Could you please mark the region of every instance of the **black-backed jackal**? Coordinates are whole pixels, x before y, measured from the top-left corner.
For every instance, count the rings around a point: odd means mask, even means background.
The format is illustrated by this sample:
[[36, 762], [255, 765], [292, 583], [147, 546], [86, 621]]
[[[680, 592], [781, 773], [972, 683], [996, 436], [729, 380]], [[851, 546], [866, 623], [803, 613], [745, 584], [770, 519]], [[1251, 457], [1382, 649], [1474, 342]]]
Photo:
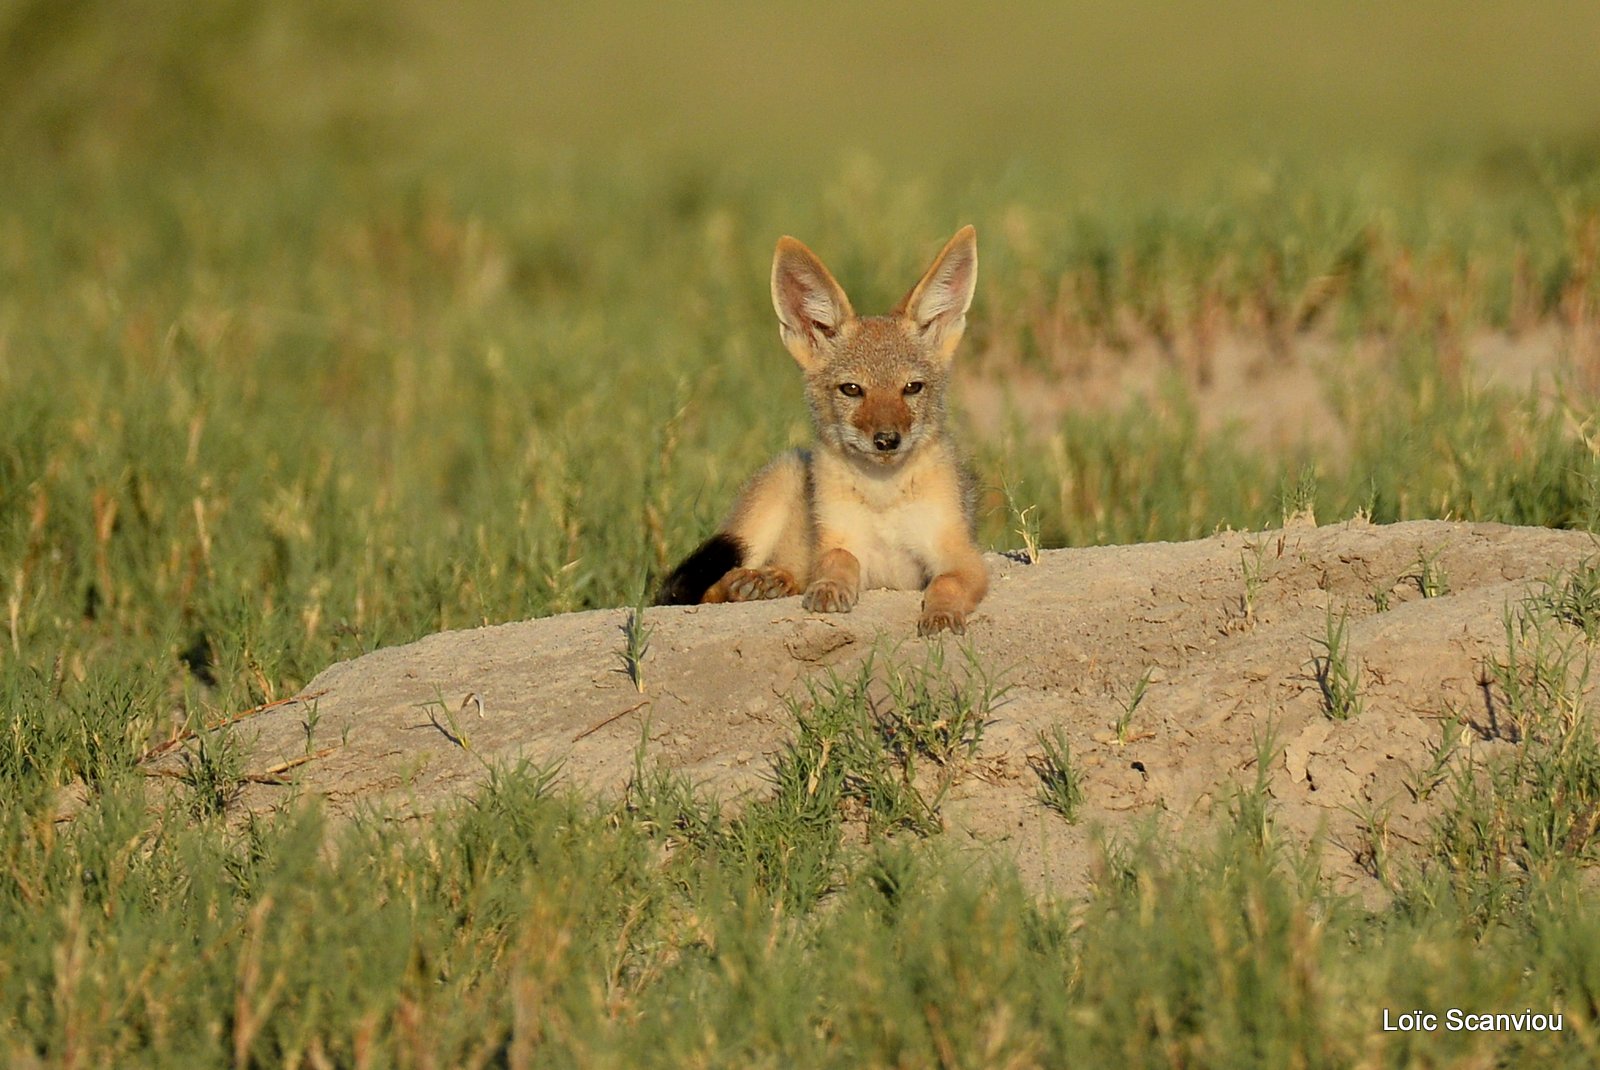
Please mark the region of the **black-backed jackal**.
[[863, 588], [924, 589], [919, 633], [964, 632], [967, 618], [987, 591], [988, 573], [973, 538], [974, 485], [946, 431], [946, 395], [952, 358], [963, 333], [976, 282], [976, 231], [969, 225], [955, 235], [904, 299], [886, 316], [857, 317], [844, 291], [821, 261], [802, 243], [786, 235], [777, 244], [770, 284], [783, 342], [804, 372], [818, 445], [780, 455], [747, 483], [720, 529], [677, 567], [661, 585], [658, 604], [681, 604], [756, 600], [801, 594], [808, 612], [849, 612]]

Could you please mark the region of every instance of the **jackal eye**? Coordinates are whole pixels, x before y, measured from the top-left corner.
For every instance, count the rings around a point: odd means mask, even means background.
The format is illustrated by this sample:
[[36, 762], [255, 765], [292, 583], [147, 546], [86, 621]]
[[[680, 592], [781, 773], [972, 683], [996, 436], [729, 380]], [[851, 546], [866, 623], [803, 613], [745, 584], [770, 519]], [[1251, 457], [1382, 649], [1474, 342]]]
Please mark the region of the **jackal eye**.
[[925, 385], [923, 381], [913, 381], [906, 384], [903, 390], [903, 394], [908, 395], [914, 395], [920, 393], [923, 389]]
[[863, 396], [863, 389], [861, 385], [853, 382], [840, 383], [838, 390], [845, 396], [854, 398]]

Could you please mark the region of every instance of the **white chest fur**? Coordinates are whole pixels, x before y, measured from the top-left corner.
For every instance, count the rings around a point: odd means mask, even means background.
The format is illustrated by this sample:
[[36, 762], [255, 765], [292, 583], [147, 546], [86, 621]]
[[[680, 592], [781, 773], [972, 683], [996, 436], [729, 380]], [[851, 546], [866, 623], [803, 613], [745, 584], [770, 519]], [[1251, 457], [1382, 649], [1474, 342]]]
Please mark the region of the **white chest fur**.
[[898, 469], [882, 473], [862, 469], [842, 459], [827, 458], [816, 473], [816, 517], [823, 544], [839, 545], [851, 552], [860, 563], [862, 588], [921, 589], [942, 567], [940, 545], [947, 540], [951, 527], [965, 524], [954, 467], [941, 457], [914, 457]]

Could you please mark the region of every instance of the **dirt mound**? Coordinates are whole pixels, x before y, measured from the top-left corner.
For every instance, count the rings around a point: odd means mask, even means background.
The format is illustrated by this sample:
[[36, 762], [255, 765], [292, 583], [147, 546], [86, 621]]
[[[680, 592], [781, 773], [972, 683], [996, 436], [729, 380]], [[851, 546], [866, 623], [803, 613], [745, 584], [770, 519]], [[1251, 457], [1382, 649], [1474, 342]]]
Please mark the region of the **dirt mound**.
[[[1417, 522], [1383, 526], [1353, 523], [1258, 533], [1228, 533], [1195, 542], [1051, 551], [1032, 565], [992, 554], [993, 587], [968, 631], [978, 657], [1011, 687], [986, 724], [980, 748], [944, 802], [943, 817], [954, 841], [1007, 849], [1031, 878], [1061, 891], [1081, 886], [1096, 827], [1118, 829], [1150, 820], [1182, 837], [1208, 829], [1237, 784], [1254, 781], [1258, 739], [1271, 724], [1280, 748], [1269, 772], [1279, 826], [1300, 837], [1325, 836], [1328, 866], [1359, 886], [1362, 814], [1388, 807], [1392, 837], [1419, 838], [1428, 814], [1406, 786], [1435, 750], [1449, 709], [1471, 724], [1494, 717], [1484, 666], [1506, 646], [1504, 611], [1538, 581], [1573, 567], [1595, 549], [1588, 534], [1495, 525]], [[564, 776], [594, 789], [616, 792], [626, 782], [648, 717], [648, 755], [726, 798], [764, 789], [764, 776], [795, 725], [787, 704], [812, 673], [856, 664], [886, 638], [914, 658], [917, 593], [868, 592], [851, 615], [804, 614], [796, 597], [767, 603], [649, 610], [652, 634], [640, 694], [622, 668], [624, 610], [598, 611], [432, 636], [331, 667], [295, 699], [244, 718], [232, 728], [249, 741], [251, 779], [241, 802], [252, 809], [279, 804], [289, 783], [324, 796], [337, 812], [376, 802], [424, 813], [478, 786], [492, 765], [561, 759]], [[1062, 724], [1085, 774], [1081, 820], [1071, 826], [1037, 802], [1038, 731]], [[1347, 721], [1330, 718], [1314, 665], [1332, 617], [1344, 612], [1363, 708]], [[1114, 726], [1146, 673], [1149, 685], [1121, 734]], [[1494, 733], [1463, 731], [1466, 748], [1495, 747]]]

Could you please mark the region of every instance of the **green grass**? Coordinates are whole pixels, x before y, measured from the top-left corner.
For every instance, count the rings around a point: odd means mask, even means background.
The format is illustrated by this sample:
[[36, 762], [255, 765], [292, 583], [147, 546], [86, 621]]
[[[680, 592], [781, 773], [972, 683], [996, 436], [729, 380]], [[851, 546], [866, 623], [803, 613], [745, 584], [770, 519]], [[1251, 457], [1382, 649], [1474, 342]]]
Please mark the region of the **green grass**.
[[1069, 823], [1076, 823], [1083, 798], [1082, 769], [1073, 763], [1070, 744], [1063, 727], [1057, 723], [1048, 732], [1041, 730], [1036, 737], [1041, 752], [1032, 758], [1030, 763], [1039, 781], [1036, 794], [1039, 802], [1058, 814]]
[[[1417, 775], [1443, 816], [1418, 858], [1384, 858], [1394, 906], [1372, 912], [1339, 898], [1275, 831], [1262, 739], [1256, 781], [1239, 789], [1212, 844], [1106, 843], [1087, 902], [1054, 902], [940, 836], [942, 801], [980, 739], [1005, 674], [899, 649], [858, 674], [815, 679], [793, 702], [793, 742], [774, 760], [766, 793], [738, 809], [703, 798], [642, 752], [620, 799], [566, 793], [555, 770], [508, 769], [460, 812], [400, 829], [375, 816], [336, 824], [313, 804], [244, 820], [231, 805], [243, 768], [226, 735], [210, 730], [238, 712], [293, 693], [328, 663], [445, 628], [635, 603], [643, 586], [710, 529], [743, 477], [775, 451], [807, 437], [797, 373], [777, 342], [766, 290], [772, 242], [800, 235], [829, 260], [861, 309], [887, 308], [958, 223], [982, 233], [984, 276], [961, 360], [1000, 373], [1072, 374], [1155, 345], [1171, 355], [1172, 374], [1153, 400], [1068, 408], [1054, 424], [973, 437], [986, 547], [1036, 549], [1259, 530], [1307, 509], [1323, 520], [1443, 517], [1595, 529], [1600, 463], [1594, 446], [1600, 171], [1573, 92], [1511, 108], [1491, 76], [1461, 86], [1426, 79], [1394, 96], [1467, 101], [1444, 142], [1380, 151], [1333, 138], [1172, 164], [1176, 127], [1205, 142], [1195, 111], [1168, 113], [1160, 85], [1139, 97], [1109, 58], [1079, 70], [1127, 108], [1074, 106], [1134, 131], [1102, 156], [1044, 140], [1087, 128], [1016, 103], [1075, 85], [1021, 81], [1013, 62], [994, 97], [962, 81], [901, 101], [905, 44], [889, 50], [876, 84], [924, 151], [906, 165], [868, 118], [839, 110], [844, 96], [804, 108], [838, 141], [770, 135], [745, 153], [753, 111], [772, 91], [700, 109], [707, 136], [654, 144], [625, 104], [650, 94], [600, 99], [565, 146], [549, 132], [574, 101], [593, 101], [561, 37], [538, 38], [567, 74], [534, 104], [491, 108], [480, 71], [466, 70], [468, 107], [436, 90], [414, 113], [394, 108], [396, 70], [436, 70], [527, 37], [477, 7], [444, 40], [421, 9], [248, 1], [187, 13], [161, 5], [0, 1], [0, 1059], [14, 1065], [1590, 1065], [1600, 1016], [1600, 918], [1587, 898], [1597, 798], [1593, 716], [1581, 689], [1598, 626], [1592, 567], [1508, 616], [1506, 650], [1490, 672], [1506, 716], [1477, 751], [1449, 720], [1432, 764]], [[1330, 377], [1339, 449], [1259, 447], [1203, 421], [1194, 385], [1222, 332], [1283, 362], [1303, 330], [1342, 345], [1378, 340], [1388, 358], [1360, 378]], [[1481, 332], [1555, 332], [1572, 367], [1536, 394], [1484, 387], [1462, 366], [1463, 343]], [[1564, 1034], [1406, 1036], [1378, 1032], [1383, 1008], [1535, 1009], [1566, 1014]], [[1361, 126], [1346, 104], [1372, 83], [1333, 15], [1303, 14], [1302, 39], [1333, 41], [1323, 105], [1344, 117], [1318, 132]], [[146, 784], [140, 757], [183, 733], [182, 778]], [[1199, 55], [1214, 110], [1262, 98]], [[617, 637], [621, 665], [648, 690], [645, 617]], [[764, 22], [726, 26], [731, 55], [779, 55]], [[1546, 19], [1462, 46], [1525, 57]], [[1075, 784], [1064, 741], [1045, 788], [1066, 810]], [[1260, 581], [1259, 554], [1241, 557], [1244, 624]], [[996, 22], [970, 41], [977, 62], [1005, 53]], [[978, 130], [998, 113], [1046, 116], [1055, 125]], [[1423, 593], [1447, 594], [1447, 576], [1419, 549]], [[465, 744], [471, 710], [429, 710]], [[1580, 89], [1593, 65], [1551, 66]]]
[[[1545, 871], [1488, 926], [1453, 899], [1373, 917], [1328, 892], [1305, 857], [1277, 843], [1261, 787], [1244, 788], [1215, 844], [1184, 853], [1156, 843], [1106, 845], [1091, 898], [1080, 907], [1038, 901], [999, 868], [956, 862], [928, 843], [888, 837], [851, 850], [837, 847], [837, 826], [781, 788], [770, 807], [787, 809], [780, 835], [767, 807], [720, 824], [714, 807], [678, 793], [674, 819], [642, 805], [601, 806], [554, 788], [549, 770], [504, 771], [473, 804], [404, 836], [376, 821], [329, 827], [312, 811], [287, 813], [234, 828], [149, 809], [135, 782], [116, 783], [73, 823], [7, 822], [0, 926], [9, 954], [0, 996], [9, 1061], [135, 1065], [477, 1063], [492, 1065], [697, 1064], [793, 1061], [814, 1065], [1185, 1061], [1201, 1065], [1347, 1065], [1367, 1059], [1546, 1059], [1576, 1067], [1592, 1057], [1596, 914], [1567, 869]], [[1384, 1007], [1561, 1008], [1568, 1033], [1383, 1038], [1376, 1027]], [[825, 898], [793, 898], [822, 873]]]
[[1549, 905], [1549, 882], [1559, 885], [1576, 865], [1588, 866], [1595, 860], [1600, 829], [1600, 740], [1589, 697], [1593, 650], [1580, 622], [1568, 615], [1574, 590], [1592, 585], [1592, 566], [1585, 566], [1506, 610], [1506, 649], [1487, 666], [1492, 680], [1487, 707], [1476, 719], [1448, 719], [1440, 745], [1420, 787], [1429, 791], [1445, 788], [1447, 796], [1426, 855], [1399, 883], [1406, 908], [1424, 917], [1440, 909], [1443, 902], [1479, 929], [1518, 918], [1538, 921]]
[[1312, 657], [1313, 673], [1323, 697], [1324, 713], [1334, 720], [1346, 720], [1360, 715], [1364, 703], [1361, 693], [1362, 666], [1359, 658], [1350, 652], [1348, 638], [1348, 609], [1342, 609], [1336, 616], [1330, 604], [1326, 613], [1324, 636], [1313, 641], [1322, 651]]

